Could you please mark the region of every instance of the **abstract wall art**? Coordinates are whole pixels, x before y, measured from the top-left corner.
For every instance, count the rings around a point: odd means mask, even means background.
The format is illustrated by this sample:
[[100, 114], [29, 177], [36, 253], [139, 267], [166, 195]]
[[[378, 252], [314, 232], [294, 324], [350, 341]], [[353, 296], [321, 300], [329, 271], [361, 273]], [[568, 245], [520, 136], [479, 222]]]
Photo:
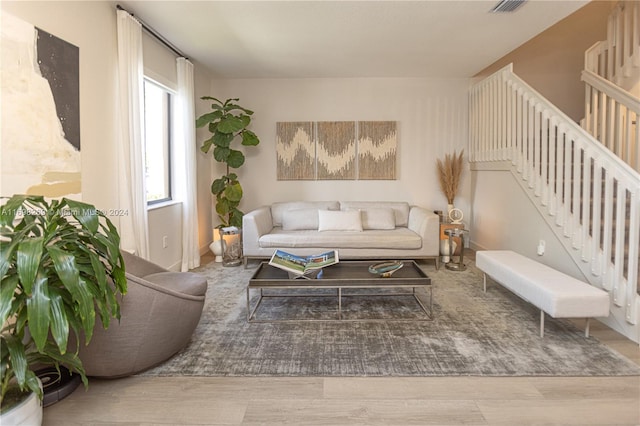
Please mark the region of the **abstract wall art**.
[[397, 123], [393, 121], [323, 121], [321, 122], [276, 122], [277, 179], [282, 180], [396, 180]]
[[315, 159], [316, 155], [315, 136], [315, 127], [313, 122], [278, 122], [276, 134], [277, 174], [277, 180], [311, 180], [315, 179]]
[[365, 180], [392, 180], [396, 179], [396, 158], [397, 140], [396, 121], [365, 121], [358, 123], [358, 179]]
[[317, 122], [317, 180], [354, 180], [356, 177], [356, 131], [355, 122]]
[[81, 199], [81, 179], [79, 96], [79, 48], [20, 19], [6, 13], [2, 17], [1, 42], [1, 101], [3, 105], [0, 146], [2, 152], [1, 195], [8, 196], [18, 193], [47, 196], [53, 198], [65, 196], [77, 199]]

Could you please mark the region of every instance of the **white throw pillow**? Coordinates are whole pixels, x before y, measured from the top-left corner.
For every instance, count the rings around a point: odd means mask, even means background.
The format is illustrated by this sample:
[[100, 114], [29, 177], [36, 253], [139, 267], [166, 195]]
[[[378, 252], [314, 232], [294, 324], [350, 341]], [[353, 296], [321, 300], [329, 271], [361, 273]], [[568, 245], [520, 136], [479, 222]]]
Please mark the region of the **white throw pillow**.
[[340, 211], [318, 210], [318, 217], [319, 222], [318, 231], [357, 231], [361, 232], [363, 230], [362, 225], [361, 214], [359, 210], [345, 211]]
[[395, 229], [395, 214], [392, 208], [368, 208], [366, 209], [361, 209], [362, 225], [363, 229], [384, 230], [391, 230]]
[[318, 209], [299, 209], [297, 210], [288, 210], [283, 212], [282, 219], [282, 229], [290, 231], [297, 230], [317, 230], [319, 225], [318, 216]]

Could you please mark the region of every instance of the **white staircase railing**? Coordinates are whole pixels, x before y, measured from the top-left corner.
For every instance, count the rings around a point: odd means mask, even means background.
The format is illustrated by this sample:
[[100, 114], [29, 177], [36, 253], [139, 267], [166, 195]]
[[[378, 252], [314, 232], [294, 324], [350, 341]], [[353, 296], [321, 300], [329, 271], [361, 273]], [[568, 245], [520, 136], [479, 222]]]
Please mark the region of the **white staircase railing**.
[[636, 335], [631, 337], [637, 341], [638, 315], [640, 300], [638, 293], [638, 262], [640, 239], [640, 175], [512, 72], [513, 65], [509, 65], [473, 86], [470, 93], [470, 162], [511, 161], [511, 171], [527, 190], [538, 208], [591, 284], [609, 291], [612, 299], [612, 313], [620, 320], [634, 325]]
[[630, 77], [640, 66], [640, 1], [621, 1], [612, 11], [608, 18], [607, 33], [607, 40], [598, 42], [585, 52], [585, 69], [594, 73], [620, 86], [624, 86], [623, 82], [625, 78]]
[[640, 113], [640, 99], [602, 77], [589, 70], [583, 70], [581, 79], [585, 82], [585, 116], [582, 127], [606, 147], [637, 171], [640, 171], [640, 127], [639, 123]]

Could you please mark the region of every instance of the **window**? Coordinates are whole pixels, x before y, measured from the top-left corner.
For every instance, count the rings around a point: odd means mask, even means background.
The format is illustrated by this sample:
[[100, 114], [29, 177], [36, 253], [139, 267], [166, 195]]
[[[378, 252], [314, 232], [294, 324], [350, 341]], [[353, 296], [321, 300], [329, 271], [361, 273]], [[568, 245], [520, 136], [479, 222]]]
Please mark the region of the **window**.
[[145, 153], [146, 199], [148, 205], [160, 202], [171, 200], [171, 163], [170, 159], [171, 145], [171, 116], [172, 94], [168, 89], [146, 78], [144, 84], [144, 125], [145, 129], [144, 136]]

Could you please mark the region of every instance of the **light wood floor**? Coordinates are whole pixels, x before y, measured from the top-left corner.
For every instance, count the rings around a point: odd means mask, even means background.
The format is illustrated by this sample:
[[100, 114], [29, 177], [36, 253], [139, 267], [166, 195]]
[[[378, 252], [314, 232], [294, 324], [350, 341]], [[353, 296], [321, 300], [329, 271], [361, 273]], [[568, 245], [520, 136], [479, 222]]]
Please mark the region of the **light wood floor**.
[[[105, 425], [428, 425], [569, 425], [640, 426], [640, 376], [629, 377], [445, 377], [423, 378], [372, 378], [272, 377], [268, 378], [198, 377], [136, 377], [114, 380], [90, 380], [88, 391], [81, 387], [63, 401], [44, 409], [44, 426]], [[640, 365], [640, 347], [597, 321], [592, 321], [591, 335]], [[577, 320], [576, 324], [581, 328], [584, 322]]]

